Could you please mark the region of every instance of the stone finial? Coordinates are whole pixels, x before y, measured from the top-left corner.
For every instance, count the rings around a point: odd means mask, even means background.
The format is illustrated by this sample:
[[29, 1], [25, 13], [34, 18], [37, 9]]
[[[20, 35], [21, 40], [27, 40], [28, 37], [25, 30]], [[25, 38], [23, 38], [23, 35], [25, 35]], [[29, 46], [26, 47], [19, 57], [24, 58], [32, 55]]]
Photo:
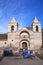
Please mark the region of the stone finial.
[[12, 22], [16, 23], [16, 19], [13, 17], [11, 22]]
[[39, 22], [36, 16], [35, 15], [34, 22], [34, 23]]

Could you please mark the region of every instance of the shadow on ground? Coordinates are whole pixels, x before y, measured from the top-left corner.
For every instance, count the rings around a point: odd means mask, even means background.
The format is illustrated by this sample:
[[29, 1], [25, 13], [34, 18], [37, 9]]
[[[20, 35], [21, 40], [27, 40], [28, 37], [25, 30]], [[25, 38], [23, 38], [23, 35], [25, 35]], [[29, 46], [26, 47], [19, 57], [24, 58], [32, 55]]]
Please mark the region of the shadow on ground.
[[0, 61], [2, 61], [4, 57], [5, 56], [1, 57], [0, 56]]
[[36, 56], [39, 57], [42, 61], [43, 59], [43, 57], [41, 56]]

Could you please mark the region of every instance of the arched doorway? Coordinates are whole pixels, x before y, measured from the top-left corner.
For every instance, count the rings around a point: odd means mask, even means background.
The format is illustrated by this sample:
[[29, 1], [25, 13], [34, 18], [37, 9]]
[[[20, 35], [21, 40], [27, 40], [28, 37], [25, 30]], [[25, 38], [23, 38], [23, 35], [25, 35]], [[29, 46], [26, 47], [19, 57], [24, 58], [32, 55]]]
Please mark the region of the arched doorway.
[[22, 43], [22, 48], [26, 50], [27, 50], [27, 43], [25, 42]]
[[29, 50], [30, 48], [30, 42], [28, 40], [24, 39], [25, 40], [21, 40], [19, 43], [21, 44], [19, 44], [19, 48], [22, 49]]

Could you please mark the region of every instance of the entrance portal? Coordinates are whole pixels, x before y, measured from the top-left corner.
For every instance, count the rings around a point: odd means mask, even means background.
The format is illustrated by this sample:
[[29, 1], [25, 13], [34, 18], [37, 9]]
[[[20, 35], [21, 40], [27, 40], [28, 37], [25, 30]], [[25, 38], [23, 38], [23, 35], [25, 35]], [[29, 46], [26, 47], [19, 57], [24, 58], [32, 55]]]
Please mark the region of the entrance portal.
[[25, 39], [26, 40], [21, 40], [20, 43], [19, 47], [20, 45], [20, 49], [22, 49], [29, 50], [30, 46], [30, 42], [29, 41]]
[[28, 43], [24, 42], [22, 44], [23, 49], [27, 50], [27, 44]]

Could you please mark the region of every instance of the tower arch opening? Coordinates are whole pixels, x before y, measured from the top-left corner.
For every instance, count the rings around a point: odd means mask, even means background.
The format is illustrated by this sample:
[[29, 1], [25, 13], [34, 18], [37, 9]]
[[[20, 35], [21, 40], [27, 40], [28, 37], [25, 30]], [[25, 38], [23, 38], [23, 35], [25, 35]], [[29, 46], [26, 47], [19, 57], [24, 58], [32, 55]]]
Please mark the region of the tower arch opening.
[[38, 32], [38, 26], [36, 26], [36, 32]]
[[14, 25], [12, 25], [11, 28], [11, 32], [15, 31], [14, 30]]

